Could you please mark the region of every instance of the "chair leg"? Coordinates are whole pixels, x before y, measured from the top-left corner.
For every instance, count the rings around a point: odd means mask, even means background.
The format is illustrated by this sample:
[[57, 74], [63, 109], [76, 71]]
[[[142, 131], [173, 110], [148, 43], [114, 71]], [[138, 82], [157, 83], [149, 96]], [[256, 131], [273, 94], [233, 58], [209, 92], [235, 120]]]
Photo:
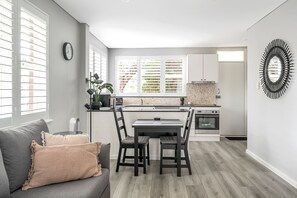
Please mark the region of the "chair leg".
[[127, 148], [124, 148], [123, 158], [122, 162], [125, 163], [126, 154]]
[[145, 152], [146, 148], [144, 144], [143, 149], [143, 156], [144, 154], [143, 161], [143, 173], [146, 174], [146, 159], [145, 155], [146, 151]]
[[119, 150], [117, 163], [116, 172], [120, 171], [119, 170], [120, 161], [121, 157], [122, 147], [120, 146]]
[[189, 158], [188, 151], [187, 147], [186, 146], [184, 150], [186, 162], [189, 172], [189, 175], [192, 175], [191, 167]]
[[148, 163], [147, 161], [148, 165], [150, 165], [150, 154], [149, 149], [150, 151], [149, 146], [149, 142], [147, 145], [147, 155]]
[[140, 158], [139, 156], [139, 161], [142, 162], [143, 155], [142, 150], [143, 149], [139, 149], [139, 154]]
[[160, 174], [162, 174], [163, 158], [163, 148], [161, 144], [160, 146]]

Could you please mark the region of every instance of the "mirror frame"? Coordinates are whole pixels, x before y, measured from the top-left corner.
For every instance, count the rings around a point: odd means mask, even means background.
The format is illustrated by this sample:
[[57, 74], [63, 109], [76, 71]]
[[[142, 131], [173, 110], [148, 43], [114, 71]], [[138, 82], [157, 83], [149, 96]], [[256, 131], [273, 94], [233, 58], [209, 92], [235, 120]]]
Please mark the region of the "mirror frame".
[[[292, 78], [293, 64], [293, 57], [291, 52], [287, 43], [280, 39], [275, 39], [268, 44], [263, 54], [260, 65], [260, 81], [262, 88], [264, 92], [267, 96], [268, 97], [272, 99], [276, 99], [282, 96], [286, 91], [289, 85]], [[281, 74], [279, 78], [276, 82], [272, 82], [268, 74], [270, 60], [275, 56], [280, 59], [281, 63]]]

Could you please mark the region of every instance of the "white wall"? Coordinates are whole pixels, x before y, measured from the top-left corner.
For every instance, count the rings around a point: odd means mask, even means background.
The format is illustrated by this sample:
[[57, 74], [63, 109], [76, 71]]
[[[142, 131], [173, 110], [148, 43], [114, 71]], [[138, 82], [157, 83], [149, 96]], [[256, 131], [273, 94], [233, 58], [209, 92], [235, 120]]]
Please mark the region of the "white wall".
[[88, 103], [88, 94], [87, 96], [86, 91], [88, 88], [88, 84], [85, 79], [88, 75], [89, 54], [89, 26], [86, 24], [81, 24], [81, 40], [80, 44], [81, 54], [82, 55], [81, 60], [80, 74], [78, 79], [76, 80], [80, 83], [79, 84], [78, 90], [79, 88], [78, 95], [79, 103], [78, 107], [80, 123], [79, 121], [79, 130], [84, 131], [88, 130], [87, 129], [87, 114], [86, 109], [84, 106], [85, 103]]
[[273, 100], [268, 98], [261, 89], [258, 90], [256, 85], [259, 80], [259, 66], [262, 55], [267, 44], [274, 39], [282, 39], [288, 43], [294, 55], [296, 66], [297, 48], [297, 28], [296, 24], [297, 18], [297, 0], [290, 0], [256, 24], [248, 30], [248, 152], [271, 168], [297, 188], [297, 159], [296, 155], [297, 151], [297, 105], [296, 101], [297, 95], [297, 85], [296, 81], [297, 77], [295, 73], [291, 84], [285, 95], [279, 99]]

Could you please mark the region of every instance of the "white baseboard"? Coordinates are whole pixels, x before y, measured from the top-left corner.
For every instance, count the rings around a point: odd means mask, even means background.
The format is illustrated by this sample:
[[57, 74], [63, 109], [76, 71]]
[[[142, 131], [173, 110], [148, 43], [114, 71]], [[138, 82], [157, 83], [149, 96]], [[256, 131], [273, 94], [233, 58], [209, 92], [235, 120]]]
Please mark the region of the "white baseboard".
[[246, 149], [246, 153], [258, 162], [264, 166], [277, 175], [283, 179], [288, 183], [293, 186], [293, 187], [297, 189], [297, 181], [294, 180], [287, 175], [264, 160], [257, 155], [250, 151], [251, 150]]

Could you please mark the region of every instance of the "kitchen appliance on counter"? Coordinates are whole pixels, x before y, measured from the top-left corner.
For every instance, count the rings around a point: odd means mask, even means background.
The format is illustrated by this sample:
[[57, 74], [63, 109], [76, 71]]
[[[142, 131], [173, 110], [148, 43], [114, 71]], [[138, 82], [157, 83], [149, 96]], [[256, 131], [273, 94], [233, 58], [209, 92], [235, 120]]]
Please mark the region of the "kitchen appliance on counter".
[[194, 119], [195, 127], [195, 134], [219, 134], [220, 132], [220, 111], [218, 110], [196, 110], [195, 113], [195, 121]]
[[116, 106], [122, 106], [123, 104], [123, 98], [121, 97], [116, 97]]

